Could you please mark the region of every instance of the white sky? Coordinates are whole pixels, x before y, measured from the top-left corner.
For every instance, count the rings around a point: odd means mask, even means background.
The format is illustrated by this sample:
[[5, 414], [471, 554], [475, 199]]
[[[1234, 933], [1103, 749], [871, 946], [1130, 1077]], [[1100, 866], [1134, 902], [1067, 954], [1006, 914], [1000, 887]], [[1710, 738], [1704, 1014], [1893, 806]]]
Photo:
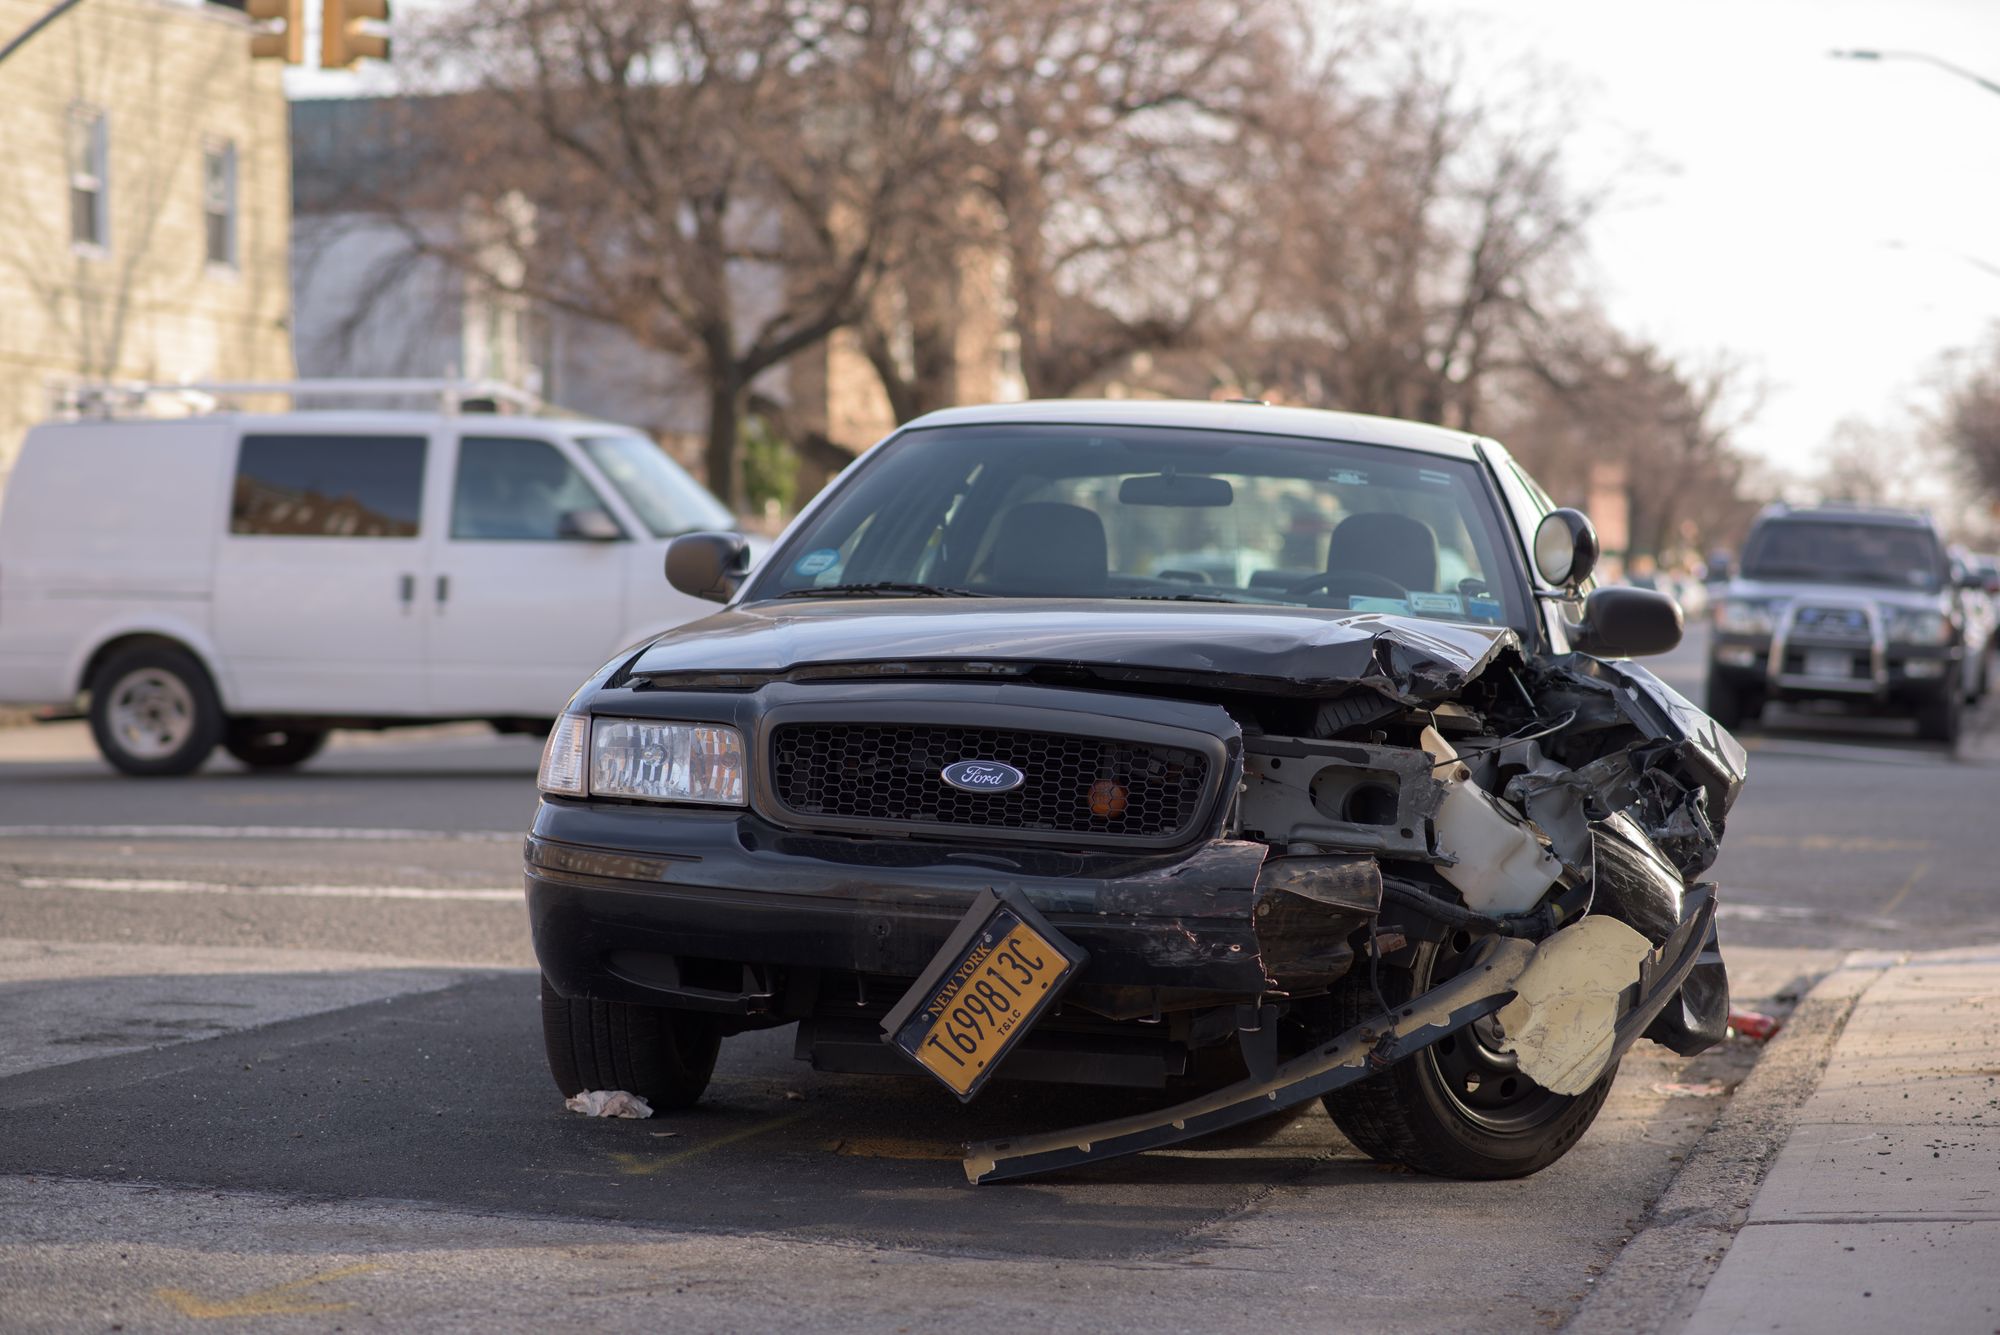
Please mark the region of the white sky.
[[[1586, 115], [1577, 150], [1585, 162], [1626, 161], [1635, 142], [1663, 168], [1617, 181], [1618, 204], [1595, 225], [1595, 278], [1620, 325], [1690, 357], [1735, 353], [1768, 388], [1761, 411], [1741, 441], [1782, 468], [1809, 475], [1834, 425], [1847, 416], [1897, 422], [1941, 352], [1975, 343], [2000, 313], [2000, 271], [2000, 243], [2000, 95], [1923, 63], [1834, 61], [1832, 48], [1907, 50], [1936, 54], [2000, 82], [2000, 0], [1429, 0], [1416, 11], [1431, 17], [1462, 13], [1467, 47], [1502, 60], [1523, 52], [1575, 76]], [[296, 95], [350, 95], [389, 83], [379, 68], [370, 77], [295, 71], [288, 83]]]
[[1688, 356], [1726, 350], [1741, 356], [1769, 387], [1762, 411], [1740, 439], [1782, 468], [1809, 475], [1832, 427], [1847, 415], [1892, 422], [1916, 399], [1939, 353], [1976, 342], [2000, 310], [2000, 95], [1925, 63], [1835, 61], [1831, 49], [1911, 50], [1942, 57], [2000, 83], [2000, 0], [1447, 0], [1468, 16], [1474, 51], [1524, 50], [1577, 76], [1589, 117], [1579, 149], [1601, 161], [1637, 141], [1670, 170], [1621, 182], [1622, 203], [1599, 221], [1592, 236], [1596, 277], [1619, 323]]

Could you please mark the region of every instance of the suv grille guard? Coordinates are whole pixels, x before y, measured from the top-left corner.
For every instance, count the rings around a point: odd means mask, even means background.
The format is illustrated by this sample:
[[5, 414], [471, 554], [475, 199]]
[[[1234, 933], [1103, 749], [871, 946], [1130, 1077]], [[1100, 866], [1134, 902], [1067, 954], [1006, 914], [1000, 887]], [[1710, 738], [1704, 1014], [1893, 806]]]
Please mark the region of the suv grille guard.
[[[1796, 599], [1784, 607], [1774, 627], [1767, 665], [1767, 678], [1781, 687], [1851, 692], [1862, 695], [1878, 694], [1887, 688], [1886, 631], [1879, 607], [1872, 602], [1820, 598], [1809, 603]], [[1807, 610], [1861, 611], [1866, 627], [1866, 637], [1820, 633], [1813, 647], [1848, 653], [1866, 649], [1870, 671], [1867, 678], [1842, 678], [1785, 672], [1786, 652], [1793, 647], [1794, 635], [1814, 637], [1814, 629], [1798, 625], [1800, 614]]]

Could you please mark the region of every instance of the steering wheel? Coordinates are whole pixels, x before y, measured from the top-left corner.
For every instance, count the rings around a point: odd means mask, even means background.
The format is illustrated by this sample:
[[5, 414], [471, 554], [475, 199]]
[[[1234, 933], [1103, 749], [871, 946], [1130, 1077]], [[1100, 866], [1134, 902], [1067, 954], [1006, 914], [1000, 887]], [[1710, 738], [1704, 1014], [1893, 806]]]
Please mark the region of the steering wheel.
[[1372, 571], [1337, 569], [1310, 575], [1291, 584], [1288, 591], [1295, 594], [1305, 594], [1324, 587], [1329, 594], [1376, 596], [1407, 600], [1410, 592], [1406, 587], [1387, 577]]

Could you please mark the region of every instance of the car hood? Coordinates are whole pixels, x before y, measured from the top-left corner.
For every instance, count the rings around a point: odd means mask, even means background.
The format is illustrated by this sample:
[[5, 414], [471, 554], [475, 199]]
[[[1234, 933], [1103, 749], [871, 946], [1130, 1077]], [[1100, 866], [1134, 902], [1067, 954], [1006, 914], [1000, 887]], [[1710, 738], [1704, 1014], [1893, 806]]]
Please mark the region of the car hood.
[[1733, 598], [1815, 602], [1834, 604], [1864, 602], [1926, 610], [1941, 610], [1947, 595], [1942, 592], [1883, 585], [1738, 578], [1728, 584], [1725, 596]]
[[841, 676], [909, 676], [924, 665], [1072, 668], [1113, 680], [1240, 682], [1255, 689], [1311, 694], [1363, 684], [1400, 698], [1418, 701], [1452, 694], [1519, 639], [1512, 629], [1422, 620], [1385, 614], [1211, 604], [1145, 604], [1130, 600], [849, 598], [814, 602], [768, 602], [733, 608], [669, 632], [646, 646], [624, 667], [625, 676], [690, 678], [782, 676], [805, 669], [853, 669]]

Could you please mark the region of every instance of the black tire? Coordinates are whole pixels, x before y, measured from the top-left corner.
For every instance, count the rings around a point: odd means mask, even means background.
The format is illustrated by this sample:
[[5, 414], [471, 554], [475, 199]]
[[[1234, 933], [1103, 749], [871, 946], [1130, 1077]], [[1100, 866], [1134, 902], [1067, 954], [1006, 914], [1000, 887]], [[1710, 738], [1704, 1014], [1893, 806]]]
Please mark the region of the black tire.
[[146, 777], [187, 775], [202, 766], [222, 738], [225, 724], [218, 696], [205, 669], [190, 653], [170, 643], [141, 643], [113, 652], [91, 676], [89, 720], [94, 740], [104, 758], [124, 774]]
[[[1553, 1094], [1519, 1073], [1513, 1057], [1490, 1047], [1484, 1020], [1426, 1048], [1379, 1075], [1325, 1096], [1322, 1103], [1341, 1132], [1369, 1157], [1447, 1179], [1486, 1180], [1526, 1177], [1556, 1161], [1580, 1139], [1601, 1109], [1617, 1072], [1615, 1066], [1580, 1096]], [[1473, 943], [1460, 932], [1442, 944], [1420, 944], [1413, 968], [1381, 971], [1382, 992], [1393, 1006], [1450, 977]], [[1339, 1032], [1380, 1012], [1364, 960], [1333, 994], [1333, 1022]], [[1479, 1074], [1478, 1089], [1467, 1091], [1473, 1073]]]
[[541, 1006], [546, 1055], [553, 1079], [566, 1098], [587, 1090], [625, 1090], [645, 1098], [656, 1111], [690, 1108], [707, 1088], [719, 1050], [720, 1036], [715, 1017], [699, 1013], [623, 1003], [562, 998], [544, 976], [541, 982]]
[[1735, 731], [1755, 722], [1761, 711], [1761, 702], [1743, 687], [1720, 676], [1711, 665], [1707, 680], [1705, 702], [1705, 712], [1726, 730]]
[[1920, 739], [1956, 745], [1962, 730], [1964, 703], [1961, 690], [1954, 684], [1947, 684], [1919, 706], [1916, 717], [1918, 735]]
[[226, 728], [222, 744], [227, 753], [250, 768], [262, 770], [292, 768], [318, 754], [329, 736], [326, 729], [265, 728], [249, 720], [232, 720]]

